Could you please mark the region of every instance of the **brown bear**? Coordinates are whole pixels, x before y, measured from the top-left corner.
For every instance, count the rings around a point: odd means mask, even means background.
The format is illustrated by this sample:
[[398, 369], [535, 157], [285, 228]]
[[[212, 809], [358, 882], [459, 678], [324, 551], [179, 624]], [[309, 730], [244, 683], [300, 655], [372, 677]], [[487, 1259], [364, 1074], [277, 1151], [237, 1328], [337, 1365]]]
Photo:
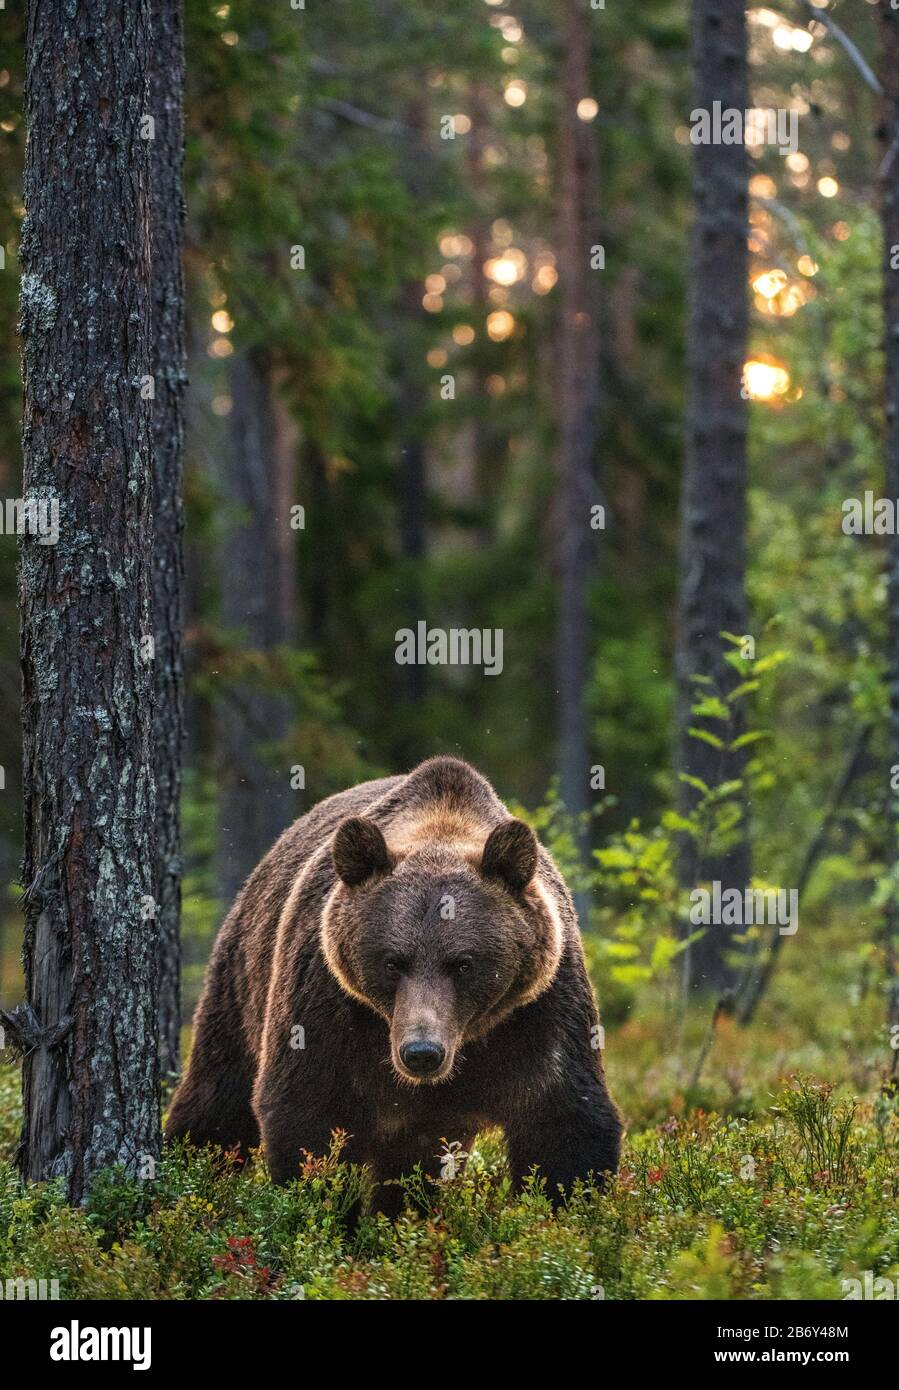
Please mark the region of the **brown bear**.
[[217, 938], [197, 1016], [189, 1068], [174, 1097], [166, 1134], [246, 1150], [262, 1141], [270, 1172], [277, 1183], [296, 1177], [303, 1153], [324, 1154], [335, 1129], [347, 1132], [345, 1159], [370, 1165], [382, 1210], [396, 1212], [403, 1194], [391, 1181], [420, 1163], [423, 1173], [440, 1176], [442, 1139], [468, 1150], [477, 1130], [497, 1125], [505, 1131], [512, 1174], [519, 1181], [536, 1165], [553, 1200], [576, 1179], [615, 1173], [622, 1125], [606, 1087], [599, 1045], [599, 1026], [571, 897], [554, 862], [527, 825], [511, 817], [488, 782], [464, 761], [438, 756], [405, 775], [369, 782], [325, 799], [287, 830], [244, 885]]

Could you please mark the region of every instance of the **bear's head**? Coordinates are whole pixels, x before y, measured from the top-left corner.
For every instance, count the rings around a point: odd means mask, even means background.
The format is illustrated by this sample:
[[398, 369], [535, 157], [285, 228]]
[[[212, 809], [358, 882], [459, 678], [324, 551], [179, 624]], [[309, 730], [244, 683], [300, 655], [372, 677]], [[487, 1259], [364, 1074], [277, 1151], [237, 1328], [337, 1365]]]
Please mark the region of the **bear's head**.
[[538, 876], [538, 843], [529, 826], [510, 818], [466, 848], [426, 843], [391, 850], [379, 826], [371, 819], [355, 817], [342, 821], [334, 835], [332, 853], [337, 877], [322, 919], [322, 944], [327, 964], [345, 991], [380, 1014], [389, 1025], [391, 1060], [397, 1077], [409, 1083], [440, 1082], [450, 1078], [459, 1048], [467, 1041], [480, 1040], [514, 1009], [537, 998], [552, 983], [560, 961], [564, 934], [556, 904]]

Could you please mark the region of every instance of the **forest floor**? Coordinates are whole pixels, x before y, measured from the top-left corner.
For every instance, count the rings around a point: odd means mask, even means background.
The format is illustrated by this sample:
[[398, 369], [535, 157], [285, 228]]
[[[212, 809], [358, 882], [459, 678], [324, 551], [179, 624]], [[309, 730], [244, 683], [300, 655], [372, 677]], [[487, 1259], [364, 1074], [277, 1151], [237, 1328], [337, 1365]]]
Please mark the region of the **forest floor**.
[[463, 1174], [437, 1184], [410, 1178], [408, 1188], [425, 1207], [396, 1221], [366, 1216], [348, 1236], [344, 1214], [365, 1188], [365, 1175], [340, 1162], [338, 1153], [313, 1163], [289, 1188], [272, 1186], [261, 1163], [243, 1171], [217, 1169], [207, 1153], [169, 1152], [152, 1183], [108, 1175], [82, 1210], [70, 1210], [51, 1184], [23, 1189], [11, 1165], [18, 1124], [18, 1070], [0, 1066], [0, 1278], [59, 1279], [60, 1296], [101, 1299], [841, 1299], [885, 1276], [899, 1287], [899, 1100], [884, 1080], [891, 1064], [876, 973], [831, 923], [822, 927], [802, 958], [785, 950], [782, 970], [751, 1028], [721, 1022], [698, 1079], [695, 1072], [709, 1020], [698, 1015], [681, 1031], [674, 1002], [653, 1014], [639, 1002], [626, 1021], [608, 1029], [606, 1057], [611, 1086], [630, 1126], [619, 1175], [607, 1194], [580, 1189], [554, 1215], [537, 1182], [515, 1195], [504, 1175], [500, 1137], [483, 1135]]

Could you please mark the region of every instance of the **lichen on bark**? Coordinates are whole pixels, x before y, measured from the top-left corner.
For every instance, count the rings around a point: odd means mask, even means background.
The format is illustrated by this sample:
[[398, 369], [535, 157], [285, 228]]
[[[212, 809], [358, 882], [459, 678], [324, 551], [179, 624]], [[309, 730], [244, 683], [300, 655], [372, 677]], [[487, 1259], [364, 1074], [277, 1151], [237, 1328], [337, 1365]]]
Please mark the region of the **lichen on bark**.
[[159, 1103], [156, 1052], [157, 924], [141, 910], [155, 888], [152, 670], [139, 653], [141, 637], [151, 630], [152, 451], [149, 406], [132, 384], [151, 369], [149, 162], [138, 124], [146, 108], [151, 41], [149, 0], [97, 0], [97, 4], [53, 7], [32, 2], [28, 9], [25, 111], [27, 130], [22, 296], [24, 492], [48, 490], [65, 501], [57, 544], [41, 546], [33, 535], [21, 537], [21, 569], [25, 832], [24, 884], [26, 989], [38, 1041], [25, 1059], [21, 1167], [33, 1179], [64, 1175], [70, 1199], [80, 1201], [99, 1168], [118, 1163], [133, 1172], [158, 1146]]

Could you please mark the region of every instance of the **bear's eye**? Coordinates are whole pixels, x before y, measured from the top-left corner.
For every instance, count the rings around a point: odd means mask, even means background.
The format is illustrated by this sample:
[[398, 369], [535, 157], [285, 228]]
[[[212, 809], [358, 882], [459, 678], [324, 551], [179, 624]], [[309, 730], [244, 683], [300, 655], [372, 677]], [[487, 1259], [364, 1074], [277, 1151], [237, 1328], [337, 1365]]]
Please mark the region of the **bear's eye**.
[[392, 977], [398, 976], [401, 972], [402, 968], [402, 961], [396, 957], [388, 957], [385, 962], [385, 969], [388, 975]]
[[467, 959], [461, 959], [454, 962], [451, 968], [456, 975], [462, 976], [468, 974], [472, 969], [472, 962]]

